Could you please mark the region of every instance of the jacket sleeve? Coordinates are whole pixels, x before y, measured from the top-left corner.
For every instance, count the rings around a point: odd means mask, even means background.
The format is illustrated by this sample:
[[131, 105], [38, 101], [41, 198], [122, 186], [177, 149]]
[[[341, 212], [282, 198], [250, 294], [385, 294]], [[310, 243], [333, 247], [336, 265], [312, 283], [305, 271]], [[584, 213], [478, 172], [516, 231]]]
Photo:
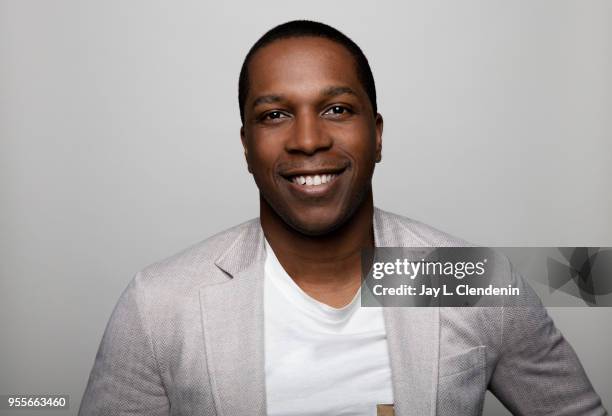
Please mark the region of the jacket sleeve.
[[489, 387], [495, 396], [515, 415], [598, 416], [607, 414], [599, 397], [594, 390], [574, 350], [556, 327], [536, 294], [520, 275], [513, 271], [511, 279], [514, 286], [519, 288], [526, 295], [521, 297], [521, 304], [508, 304], [504, 307], [500, 357], [492, 376]]
[[170, 410], [168, 398], [162, 381], [148, 330], [142, 312], [142, 294], [139, 288], [139, 275], [136, 275], [121, 295], [104, 332], [79, 410], [79, 416], [114, 415], [137, 415], [168, 416]]

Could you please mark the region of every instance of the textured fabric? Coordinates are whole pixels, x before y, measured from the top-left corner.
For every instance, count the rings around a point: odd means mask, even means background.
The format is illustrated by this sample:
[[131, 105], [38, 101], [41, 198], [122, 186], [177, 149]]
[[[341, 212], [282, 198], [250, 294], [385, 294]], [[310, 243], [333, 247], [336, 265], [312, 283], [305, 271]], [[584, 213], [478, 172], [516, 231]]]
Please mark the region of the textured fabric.
[[[80, 408], [79, 415], [262, 415], [266, 414], [263, 294], [265, 247], [260, 222], [255, 219], [212, 237], [168, 259], [152, 265], [137, 274], [120, 297], [103, 336]], [[386, 328], [396, 415], [481, 415], [485, 390], [489, 388], [515, 415], [605, 415], [600, 399], [593, 390], [573, 350], [556, 328], [530, 288], [508, 263], [499, 265], [504, 281], [520, 287], [533, 298], [524, 305], [509, 304], [498, 308], [385, 308], [383, 312]], [[462, 246], [466, 243], [418, 222], [376, 209], [374, 216], [375, 246]]]
[[393, 403], [392, 385], [383, 309], [379, 307], [360, 308], [360, 291], [358, 290], [351, 302], [342, 308], [334, 308], [311, 297], [296, 284], [283, 268], [270, 246], [266, 243], [266, 252], [264, 290], [265, 370], [267, 412], [271, 416], [376, 416], [376, 404]]

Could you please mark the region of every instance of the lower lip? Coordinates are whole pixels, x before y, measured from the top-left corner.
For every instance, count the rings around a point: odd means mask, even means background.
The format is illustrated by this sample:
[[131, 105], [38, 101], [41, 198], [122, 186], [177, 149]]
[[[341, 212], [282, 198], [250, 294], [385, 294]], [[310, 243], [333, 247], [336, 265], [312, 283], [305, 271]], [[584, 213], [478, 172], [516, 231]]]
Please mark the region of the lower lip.
[[291, 191], [302, 197], [322, 197], [333, 192], [333, 190], [346, 171], [342, 171], [342, 172], [336, 175], [331, 181], [324, 184], [310, 186], [297, 184], [292, 181], [289, 181], [283, 178], [283, 179], [290, 187]]

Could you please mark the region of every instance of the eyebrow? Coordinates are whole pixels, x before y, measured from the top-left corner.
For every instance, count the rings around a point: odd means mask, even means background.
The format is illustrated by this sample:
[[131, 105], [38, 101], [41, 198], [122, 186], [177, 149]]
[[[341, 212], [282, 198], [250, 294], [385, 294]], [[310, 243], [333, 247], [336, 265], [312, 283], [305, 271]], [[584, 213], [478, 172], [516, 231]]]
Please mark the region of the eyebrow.
[[279, 95], [273, 94], [269, 95], [267, 95], [261, 96], [255, 99], [252, 106], [255, 107], [262, 104], [275, 103], [282, 101], [283, 97]]
[[357, 93], [354, 90], [349, 87], [343, 86], [332, 86], [326, 88], [322, 90], [322, 94], [327, 96], [330, 97], [334, 97], [339, 95], [348, 94], [355, 95], [356, 97]]
[[[324, 88], [322, 91], [321, 89], [321, 94], [328, 97], [333, 97], [345, 94], [358, 95], [355, 91], [349, 87], [343, 86], [332, 86]], [[277, 103], [283, 101], [284, 97], [282, 95], [274, 94], [270, 94], [268, 95], [260, 96], [256, 98], [253, 102], [252, 107], [257, 107], [258, 105], [265, 104]]]

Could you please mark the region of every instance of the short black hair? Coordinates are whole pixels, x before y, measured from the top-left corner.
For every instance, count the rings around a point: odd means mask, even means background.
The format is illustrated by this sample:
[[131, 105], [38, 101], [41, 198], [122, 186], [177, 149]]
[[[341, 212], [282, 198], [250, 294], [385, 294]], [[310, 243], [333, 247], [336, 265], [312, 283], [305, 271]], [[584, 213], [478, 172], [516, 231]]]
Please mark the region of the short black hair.
[[357, 44], [348, 37], [338, 30], [328, 25], [318, 22], [306, 20], [295, 20], [284, 23], [273, 28], [264, 34], [250, 49], [245, 58], [240, 72], [238, 90], [238, 97], [241, 121], [244, 123], [244, 107], [249, 87], [249, 81], [248, 66], [254, 54], [260, 49], [278, 40], [290, 38], [303, 37], [322, 37], [338, 43], [346, 48], [354, 58], [356, 66], [357, 74], [370, 101], [374, 114], [377, 114], [376, 93], [375, 82], [367, 58]]

